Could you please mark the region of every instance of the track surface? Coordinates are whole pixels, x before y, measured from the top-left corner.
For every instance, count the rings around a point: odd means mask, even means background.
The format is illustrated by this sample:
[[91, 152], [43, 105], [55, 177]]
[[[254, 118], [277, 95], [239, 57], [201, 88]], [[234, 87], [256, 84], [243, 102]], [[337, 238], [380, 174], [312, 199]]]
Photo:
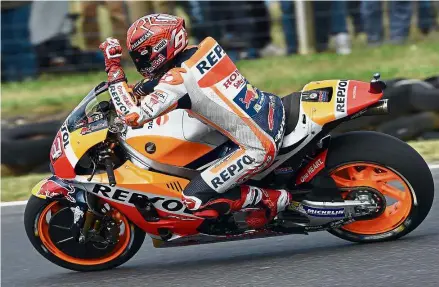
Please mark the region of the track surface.
[[[2, 286], [100, 286], [270, 286], [424, 286], [439, 286], [439, 188], [436, 188], [436, 196], [434, 204], [427, 219], [414, 232], [402, 239], [392, 242], [362, 245], [350, 243], [337, 238], [325, 232], [314, 233], [308, 236], [298, 235], [197, 246], [163, 249], [153, 249], [148, 239], [138, 254], [130, 261], [117, 269], [94, 273], [78, 273], [69, 271], [52, 264], [37, 253], [28, 241], [23, 228], [23, 206], [15, 207], [2, 207], [1, 268]], [[439, 168], [432, 171], [435, 178], [435, 185], [439, 187]]]

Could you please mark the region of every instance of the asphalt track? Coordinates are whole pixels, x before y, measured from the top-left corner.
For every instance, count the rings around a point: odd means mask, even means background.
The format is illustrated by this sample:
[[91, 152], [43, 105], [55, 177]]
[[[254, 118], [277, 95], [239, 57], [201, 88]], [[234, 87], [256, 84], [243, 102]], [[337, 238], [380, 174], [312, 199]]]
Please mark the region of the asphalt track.
[[[324, 232], [314, 233], [307, 236], [298, 235], [197, 246], [163, 249], [154, 249], [150, 244], [150, 240], [146, 240], [141, 250], [131, 261], [114, 270], [91, 273], [81, 273], [69, 271], [56, 266], [45, 259], [36, 252], [28, 241], [23, 228], [23, 206], [2, 207], [1, 266], [1, 285], [5, 287], [16, 286], [126, 286], [313, 286], [435, 286], [439, 286], [439, 188], [436, 188], [436, 196], [434, 204], [427, 219], [412, 234], [393, 242], [370, 244], [356, 244], [344, 241]], [[433, 171], [436, 187], [439, 187], [439, 168]]]

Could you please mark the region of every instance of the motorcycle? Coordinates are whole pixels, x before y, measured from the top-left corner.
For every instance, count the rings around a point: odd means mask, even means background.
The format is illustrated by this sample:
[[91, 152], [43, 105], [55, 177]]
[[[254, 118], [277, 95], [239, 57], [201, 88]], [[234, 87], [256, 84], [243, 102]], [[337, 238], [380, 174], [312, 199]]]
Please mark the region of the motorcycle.
[[253, 230], [246, 225], [245, 217], [252, 209], [246, 209], [215, 220], [196, 217], [181, 200], [181, 192], [192, 178], [237, 148], [228, 138], [191, 116], [184, 110], [175, 110], [149, 122], [142, 128], [127, 127], [117, 118], [105, 81], [94, 88], [69, 115], [58, 131], [50, 151], [50, 167], [53, 175], [40, 181], [33, 189], [25, 210], [24, 223], [27, 236], [34, 247], [42, 256], [62, 267], [78, 271], [93, 271], [113, 268], [129, 260], [140, 249], [146, 234], [150, 235], [154, 247], [161, 248], [324, 231], [346, 240], [363, 243], [393, 240], [410, 233], [425, 219], [433, 202], [434, 186], [431, 172], [422, 157], [406, 143], [387, 135], [369, 131], [350, 132], [334, 137], [330, 135], [331, 130], [343, 122], [362, 116], [386, 114], [390, 111], [386, 100], [382, 100], [385, 84], [376, 73], [370, 83], [352, 80], [327, 80], [308, 83], [303, 89], [282, 98], [286, 110], [285, 133], [281, 148], [273, 163], [245, 183], [251, 186], [286, 190], [292, 194], [293, 202], [270, 223], [262, 229]]

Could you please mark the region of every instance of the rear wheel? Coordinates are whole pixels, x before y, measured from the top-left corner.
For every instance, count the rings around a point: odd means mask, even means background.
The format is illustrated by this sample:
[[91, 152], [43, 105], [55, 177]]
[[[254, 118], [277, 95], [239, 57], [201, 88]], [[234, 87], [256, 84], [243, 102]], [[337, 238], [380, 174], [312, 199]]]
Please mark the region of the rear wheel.
[[[38, 252], [53, 263], [65, 268], [77, 271], [93, 271], [110, 269], [122, 264], [134, 256], [141, 246], [145, 237], [145, 233], [133, 224], [122, 214], [116, 210], [112, 210], [112, 217], [109, 222], [109, 226], [113, 225], [114, 229], [106, 234], [104, 228], [97, 236], [113, 236], [117, 239], [113, 243], [94, 241], [89, 241], [85, 243], [79, 243], [78, 239], [74, 237], [71, 229], [73, 221], [73, 212], [71, 207], [65, 205], [60, 201], [48, 201], [32, 196], [29, 200], [26, 207], [24, 219], [25, 228], [29, 239]], [[94, 221], [93, 224], [99, 224]]]
[[332, 234], [344, 239], [356, 242], [371, 242], [392, 240], [407, 234], [415, 229], [426, 217], [432, 205], [434, 194], [434, 187], [432, 175], [428, 166], [420, 155], [407, 144], [395, 138], [383, 134], [372, 132], [352, 132], [334, 138], [329, 149], [326, 163], [326, 167], [337, 185], [348, 190], [342, 194], [344, 198], [352, 198], [352, 193], [358, 191], [350, 191], [350, 188], [364, 187], [365, 190], [372, 190], [379, 193], [383, 201], [382, 211], [374, 217], [354, 222], [329, 231]]

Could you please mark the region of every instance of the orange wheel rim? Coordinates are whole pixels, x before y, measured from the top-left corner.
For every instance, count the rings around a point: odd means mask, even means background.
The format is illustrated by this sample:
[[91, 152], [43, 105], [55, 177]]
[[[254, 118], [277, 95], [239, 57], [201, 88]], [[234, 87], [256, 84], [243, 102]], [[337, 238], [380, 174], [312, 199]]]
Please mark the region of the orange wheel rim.
[[[331, 176], [339, 187], [347, 188], [360, 187], [370, 187], [378, 191], [386, 198], [387, 204], [383, 213], [377, 217], [369, 220], [357, 221], [346, 225], [340, 228], [347, 231], [358, 234], [370, 235], [388, 232], [400, 226], [408, 217], [412, 208], [413, 202], [413, 197], [410, 189], [406, 182], [401, 175], [390, 169], [376, 164], [368, 163], [353, 163], [342, 165], [331, 172]], [[349, 191], [343, 193], [344, 199], [349, 193]]]
[[67, 254], [62, 251], [55, 245], [50, 236], [49, 231], [49, 224], [47, 218], [49, 211], [55, 213], [61, 209], [59, 202], [55, 201], [46, 206], [40, 215], [38, 219], [37, 228], [38, 226], [38, 234], [42, 242], [47, 249], [53, 254], [59, 258], [70, 263], [81, 265], [95, 265], [104, 264], [113, 260], [122, 254], [128, 245], [130, 241], [131, 236], [130, 229], [130, 225], [126, 217], [119, 213], [118, 215], [118, 219], [121, 220], [124, 225], [123, 235], [119, 236], [119, 241], [114, 247], [112, 252], [103, 257], [94, 259], [85, 259], [73, 257]]

